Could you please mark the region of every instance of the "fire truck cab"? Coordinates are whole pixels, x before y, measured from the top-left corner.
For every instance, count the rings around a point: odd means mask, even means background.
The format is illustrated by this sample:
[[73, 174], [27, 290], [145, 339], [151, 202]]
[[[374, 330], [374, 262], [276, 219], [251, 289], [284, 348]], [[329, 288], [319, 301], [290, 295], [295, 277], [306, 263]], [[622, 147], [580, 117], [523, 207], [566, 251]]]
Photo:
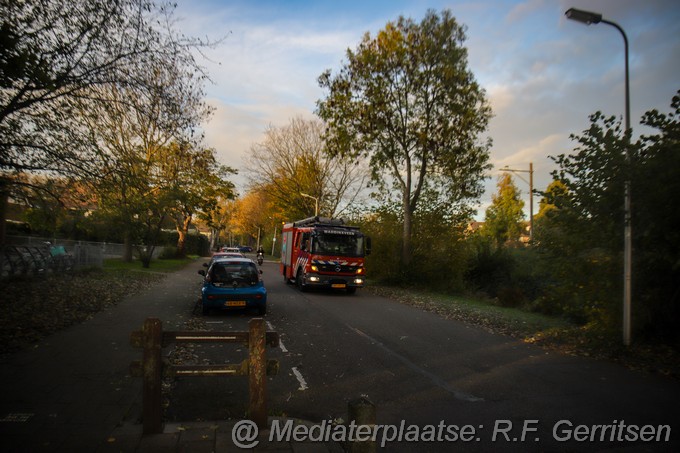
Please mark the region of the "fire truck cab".
[[358, 226], [346, 226], [344, 220], [314, 216], [307, 219], [285, 224], [282, 231], [281, 252], [281, 271], [286, 282], [295, 282], [299, 289], [304, 291], [311, 287], [343, 289], [351, 294], [364, 285], [365, 277], [364, 256], [370, 254], [370, 238], [363, 235]]

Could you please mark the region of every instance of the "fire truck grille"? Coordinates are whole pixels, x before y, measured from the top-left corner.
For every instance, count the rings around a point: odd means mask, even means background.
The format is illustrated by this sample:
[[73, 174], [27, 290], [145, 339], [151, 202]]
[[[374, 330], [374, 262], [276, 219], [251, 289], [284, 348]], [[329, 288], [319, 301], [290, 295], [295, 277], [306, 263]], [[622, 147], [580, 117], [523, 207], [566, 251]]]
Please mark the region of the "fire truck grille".
[[332, 263], [315, 262], [314, 264], [316, 265], [321, 273], [355, 273], [358, 267], [357, 265], [340, 264]]

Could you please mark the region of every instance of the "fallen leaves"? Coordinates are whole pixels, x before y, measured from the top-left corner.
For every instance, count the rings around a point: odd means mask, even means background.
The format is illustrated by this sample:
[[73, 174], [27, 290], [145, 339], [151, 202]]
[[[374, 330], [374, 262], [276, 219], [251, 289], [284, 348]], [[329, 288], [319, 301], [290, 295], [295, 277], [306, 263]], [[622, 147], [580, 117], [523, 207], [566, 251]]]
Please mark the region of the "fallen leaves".
[[629, 369], [661, 374], [680, 380], [680, 349], [661, 344], [638, 343], [628, 347], [623, 346], [618, 336], [596, 330], [589, 326], [580, 326], [576, 325], [559, 328], [540, 328], [527, 322], [505, 316], [501, 311], [482, 312], [463, 304], [441, 303], [435, 295], [414, 289], [410, 290], [381, 286], [368, 286], [369, 290], [376, 294], [426, 311], [435, 313], [447, 319], [452, 319], [482, 328], [491, 333], [510, 336], [546, 349], [569, 355], [587, 357], [619, 363]]
[[30, 279], [18, 279], [0, 282], [0, 293], [3, 301], [0, 310], [0, 353], [10, 352], [35, 344], [44, 337], [69, 326], [89, 319], [102, 310], [117, 304], [125, 297], [146, 288], [165, 277], [164, 275], [137, 272], [90, 270], [92, 271], [37, 277]]

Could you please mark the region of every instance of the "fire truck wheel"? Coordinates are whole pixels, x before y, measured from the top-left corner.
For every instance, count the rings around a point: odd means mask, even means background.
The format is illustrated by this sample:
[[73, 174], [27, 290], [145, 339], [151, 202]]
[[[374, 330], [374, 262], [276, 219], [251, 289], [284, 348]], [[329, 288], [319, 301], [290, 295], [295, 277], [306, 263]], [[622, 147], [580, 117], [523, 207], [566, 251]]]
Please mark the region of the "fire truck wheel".
[[355, 294], [357, 289], [356, 287], [349, 287], [346, 289], [347, 293], [348, 294]]
[[305, 292], [307, 291], [307, 286], [303, 284], [302, 270], [300, 269], [299, 269], [296, 275], [296, 284], [300, 291]]

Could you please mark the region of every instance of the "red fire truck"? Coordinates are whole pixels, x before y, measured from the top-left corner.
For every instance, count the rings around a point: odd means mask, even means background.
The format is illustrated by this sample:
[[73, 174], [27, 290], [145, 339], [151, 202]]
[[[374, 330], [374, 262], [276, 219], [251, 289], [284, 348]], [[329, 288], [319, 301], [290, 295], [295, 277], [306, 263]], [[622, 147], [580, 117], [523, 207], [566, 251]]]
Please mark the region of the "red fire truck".
[[359, 227], [346, 225], [342, 219], [334, 219], [315, 216], [302, 220], [285, 224], [282, 231], [281, 271], [286, 282], [294, 282], [302, 292], [311, 287], [344, 289], [351, 294], [364, 285], [365, 277], [364, 256], [370, 254], [370, 238], [363, 235]]

